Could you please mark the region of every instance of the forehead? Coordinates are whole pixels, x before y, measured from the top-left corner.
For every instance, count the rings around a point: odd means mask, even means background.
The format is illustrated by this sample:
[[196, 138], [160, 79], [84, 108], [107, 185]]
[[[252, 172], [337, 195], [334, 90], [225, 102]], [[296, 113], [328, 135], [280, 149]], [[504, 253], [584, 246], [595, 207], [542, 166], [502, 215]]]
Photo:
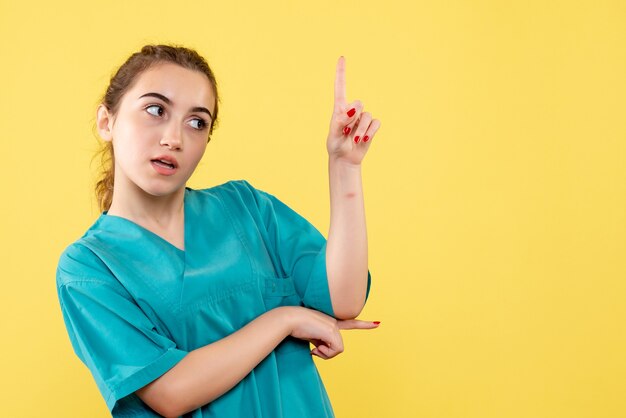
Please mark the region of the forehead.
[[183, 106], [187, 108], [199, 106], [205, 107], [213, 112], [215, 97], [211, 83], [205, 74], [201, 72], [188, 69], [172, 63], [160, 63], [150, 68], [139, 75], [135, 83], [127, 93], [127, 98], [134, 101], [138, 99], [141, 95], [150, 92], [156, 92], [165, 96], [171, 100], [174, 106]]

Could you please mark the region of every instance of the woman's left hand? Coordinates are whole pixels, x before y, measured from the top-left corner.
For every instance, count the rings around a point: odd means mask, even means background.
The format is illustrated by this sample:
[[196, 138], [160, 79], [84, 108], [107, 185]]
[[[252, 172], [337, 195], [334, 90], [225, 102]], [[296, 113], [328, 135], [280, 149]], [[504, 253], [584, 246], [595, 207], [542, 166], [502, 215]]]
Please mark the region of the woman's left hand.
[[342, 55], [338, 61], [336, 71], [334, 95], [334, 106], [327, 142], [328, 158], [341, 160], [356, 165], [360, 165], [373, 139], [381, 124], [378, 119], [373, 119], [371, 113], [363, 111], [364, 107], [361, 101], [357, 100], [346, 104], [345, 81], [345, 59]]

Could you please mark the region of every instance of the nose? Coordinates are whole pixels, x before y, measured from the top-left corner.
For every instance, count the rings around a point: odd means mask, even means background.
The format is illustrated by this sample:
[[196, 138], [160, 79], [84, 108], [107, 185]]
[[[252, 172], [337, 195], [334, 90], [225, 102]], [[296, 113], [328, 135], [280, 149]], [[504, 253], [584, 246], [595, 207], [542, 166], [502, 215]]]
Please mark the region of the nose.
[[172, 121], [168, 126], [164, 133], [159, 145], [168, 147], [171, 150], [182, 150], [183, 148], [182, 132], [181, 131], [180, 125]]

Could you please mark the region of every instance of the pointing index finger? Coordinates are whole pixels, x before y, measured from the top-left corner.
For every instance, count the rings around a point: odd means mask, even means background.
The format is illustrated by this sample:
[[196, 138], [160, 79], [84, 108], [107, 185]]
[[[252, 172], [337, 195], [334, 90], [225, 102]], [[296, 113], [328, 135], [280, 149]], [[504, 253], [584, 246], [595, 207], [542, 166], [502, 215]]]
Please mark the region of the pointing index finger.
[[345, 82], [345, 58], [341, 55], [338, 60], [336, 68], [335, 87], [335, 104], [340, 105], [344, 104], [346, 99]]
[[342, 320], [338, 321], [338, 325], [339, 329], [345, 330], [358, 329], [370, 329], [377, 328], [380, 323], [378, 322], [374, 322], [352, 319], [354, 320]]

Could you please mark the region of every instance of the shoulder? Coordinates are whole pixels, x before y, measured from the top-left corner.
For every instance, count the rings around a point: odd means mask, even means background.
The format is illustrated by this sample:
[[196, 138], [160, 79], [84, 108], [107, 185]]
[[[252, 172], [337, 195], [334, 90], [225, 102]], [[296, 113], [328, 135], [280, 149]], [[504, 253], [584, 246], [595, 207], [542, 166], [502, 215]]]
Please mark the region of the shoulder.
[[70, 285], [74, 285], [91, 283], [108, 284], [115, 284], [115, 279], [105, 264], [97, 254], [90, 248], [88, 236], [84, 236], [68, 246], [60, 255], [56, 272], [56, 283], [58, 288]]
[[244, 194], [249, 193], [262, 192], [260, 190], [251, 185], [249, 181], [244, 179], [240, 179], [238, 180], [231, 180], [221, 184], [212, 187], [200, 189], [195, 189], [187, 188], [189, 194], [194, 195], [204, 196], [223, 193], [235, 193]]
[[111, 271], [95, 251], [85, 244], [85, 239], [81, 238], [67, 247], [60, 256], [56, 272], [56, 292], [65, 315], [70, 315], [65, 311], [67, 306], [90, 302], [109, 304], [116, 300], [130, 301], [133, 297]]
[[228, 205], [259, 206], [264, 204], [269, 199], [274, 197], [266, 192], [255, 187], [247, 180], [243, 179], [238, 180], [231, 180], [222, 184], [208, 188], [202, 189], [188, 189], [188, 194], [192, 199], [201, 201], [205, 200], [217, 199], [221, 200], [223, 204]]

